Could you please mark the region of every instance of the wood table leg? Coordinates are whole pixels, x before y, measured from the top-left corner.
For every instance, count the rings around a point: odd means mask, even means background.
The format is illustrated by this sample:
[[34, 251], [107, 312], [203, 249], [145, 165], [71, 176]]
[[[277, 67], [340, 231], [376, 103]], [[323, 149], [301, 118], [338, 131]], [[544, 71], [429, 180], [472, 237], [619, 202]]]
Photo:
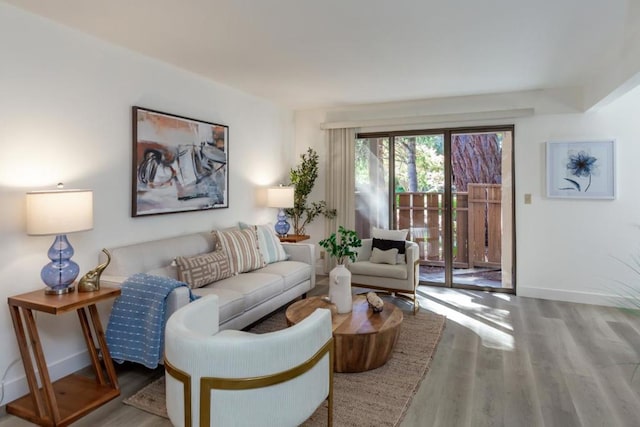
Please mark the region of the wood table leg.
[[29, 309], [24, 309], [24, 316], [27, 328], [31, 341], [32, 349], [39, 372], [41, 382], [44, 393], [45, 401], [48, 407], [48, 412], [55, 425], [58, 424], [61, 419], [56, 398], [49, 374], [36, 325], [32, 311]]
[[[6, 404], [7, 413], [20, 417], [34, 424], [49, 427], [66, 427], [75, 422], [85, 415], [120, 395], [117, 378], [95, 304], [100, 301], [116, 297], [120, 294], [120, 289], [107, 287], [94, 292], [66, 294], [51, 297], [40, 290], [9, 297], [8, 302], [30, 392]], [[52, 384], [37, 328], [34, 311], [41, 311], [55, 316], [75, 311], [78, 316], [89, 355], [93, 364], [95, 379], [73, 373], [58, 379]], [[100, 349], [104, 355], [103, 361], [100, 357]]]
[[119, 390], [119, 386], [115, 370], [106, 341], [106, 339], [100, 320], [96, 305], [88, 306], [97, 340], [102, 353], [103, 361], [108, 376], [112, 386], [117, 390]]
[[20, 313], [19, 307], [14, 306], [10, 306], [10, 311], [23, 364], [34, 408], [37, 416], [42, 418], [46, 415], [41, 395], [39, 389], [29, 349], [24, 327]]
[[93, 337], [91, 331], [86, 313], [83, 308], [79, 308], [77, 311], [85, 340], [97, 381], [101, 385], [106, 384], [103, 371]]

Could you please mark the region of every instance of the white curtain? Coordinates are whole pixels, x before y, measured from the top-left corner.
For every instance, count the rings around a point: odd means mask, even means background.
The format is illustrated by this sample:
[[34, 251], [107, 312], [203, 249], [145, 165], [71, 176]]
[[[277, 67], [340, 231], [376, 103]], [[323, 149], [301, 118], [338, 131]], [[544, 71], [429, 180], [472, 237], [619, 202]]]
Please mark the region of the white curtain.
[[[325, 221], [325, 236], [327, 237], [338, 230], [339, 224], [348, 229], [355, 229], [355, 150], [356, 128], [345, 128], [343, 129], [328, 129], [326, 136], [327, 149], [326, 188], [326, 199], [328, 207], [337, 209], [337, 215], [334, 219]], [[326, 257], [325, 272], [329, 271], [335, 265], [335, 261]]]

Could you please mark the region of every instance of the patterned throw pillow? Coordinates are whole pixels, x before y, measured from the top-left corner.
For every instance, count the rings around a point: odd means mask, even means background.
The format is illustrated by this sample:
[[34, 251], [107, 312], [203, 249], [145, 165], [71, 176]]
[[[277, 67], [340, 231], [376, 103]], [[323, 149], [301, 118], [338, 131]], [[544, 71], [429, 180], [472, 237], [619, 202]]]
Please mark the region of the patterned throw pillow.
[[230, 260], [232, 273], [236, 274], [251, 271], [265, 266], [266, 265], [259, 250], [257, 235], [255, 229], [250, 228], [242, 230], [234, 230], [216, 231], [217, 236], [221, 247], [226, 253]]
[[240, 222], [239, 225], [241, 229], [255, 228], [258, 240], [258, 246], [262, 256], [266, 264], [287, 260], [288, 256], [285, 251], [279, 239], [275, 234], [272, 224], [258, 225], [255, 226]]
[[232, 274], [229, 258], [225, 251], [220, 250], [209, 253], [192, 257], [186, 257], [178, 256], [175, 260], [177, 265], [178, 275], [178, 279], [188, 284], [190, 288], [198, 288], [214, 282], [231, 276]]

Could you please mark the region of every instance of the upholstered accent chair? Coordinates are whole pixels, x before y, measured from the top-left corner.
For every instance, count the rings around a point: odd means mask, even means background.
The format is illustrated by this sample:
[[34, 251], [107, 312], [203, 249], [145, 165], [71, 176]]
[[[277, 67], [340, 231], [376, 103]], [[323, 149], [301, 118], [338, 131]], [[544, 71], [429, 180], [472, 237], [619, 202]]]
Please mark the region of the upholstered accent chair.
[[396, 259], [401, 262], [393, 264], [381, 262], [376, 262], [376, 256], [372, 257], [373, 247], [373, 239], [362, 239], [362, 246], [355, 249], [358, 253], [357, 260], [347, 265], [352, 275], [352, 285], [370, 289], [386, 291], [396, 296], [406, 298], [413, 302], [415, 315], [419, 308], [419, 304], [416, 293], [419, 277], [419, 247], [415, 242], [405, 241], [405, 256]]
[[218, 296], [208, 295], [183, 307], [174, 313], [167, 322], [165, 340], [166, 404], [170, 421], [176, 426], [228, 426], [232, 425], [297, 426], [304, 422], [324, 401], [328, 399], [328, 421], [332, 425], [333, 369], [333, 342], [330, 310], [319, 309], [301, 322], [288, 328], [271, 333], [257, 334], [233, 330], [218, 331]]

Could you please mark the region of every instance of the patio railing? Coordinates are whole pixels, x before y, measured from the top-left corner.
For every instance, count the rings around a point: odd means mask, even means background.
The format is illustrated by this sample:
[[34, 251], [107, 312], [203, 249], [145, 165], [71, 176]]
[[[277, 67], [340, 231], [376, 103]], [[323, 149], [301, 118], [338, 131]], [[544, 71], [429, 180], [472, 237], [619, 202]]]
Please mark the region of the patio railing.
[[[453, 193], [453, 268], [493, 267], [491, 268], [501, 268], [501, 184], [468, 184], [468, 192]], [[396, 194], [396, 220], [397, 228], [410, 230], [409, 239], [418, 243], [420, 250], [420, 260], [423, 265], [444, 266], [444, 214], [442, 193], [406, 192]], [[363, 212], [357, 212], [359, 224], [368, 224], [368, 219], [362, 217]]]

